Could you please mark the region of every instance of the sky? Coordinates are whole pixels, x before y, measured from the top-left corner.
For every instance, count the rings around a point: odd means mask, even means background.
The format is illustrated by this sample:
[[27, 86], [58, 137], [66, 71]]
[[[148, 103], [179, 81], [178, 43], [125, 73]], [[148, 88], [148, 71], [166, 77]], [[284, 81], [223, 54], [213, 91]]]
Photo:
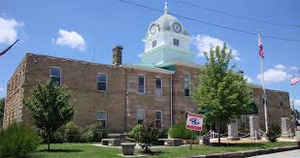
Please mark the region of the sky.
[[[61, 0], [42, 1], [32, 0], [23, 1], [15, 0], [1, 0], [0, 11], [0, 49], [4, 49], [16, 39], [22, 39], [19, 43], [5, 55], [0, 57], [0, 97], [6, 96], [6, 84], [17, 66], [27, 52], [77, 59], [106, 64], [112, 64], [112, 48], [117, 45], [122, 45], [124, 49], [123, 62], [129, 64], [140, 63], [139, 55], [144, 51], [144, 45], [142, 41], [151, 22], [157, 19], [163, 13], [128, 4], [121, 0], [91, 0], [87, 1]], [[295, 107], [300, 110], [300, 83], [294, 87], [290, 86], [290, 77], [297, 76], [300, 69], [300, 19], [299, 0], [276, 1], [272, 0], [228, 0], [224, 1], [216, 0], [169, 0], [169, 11], [175, 15], [180, 15], [179, 19], [192, 37], [191, 49], [196, 56], [195, 63], [204, 64], [203, 52], [209, 50], [211, 46], [222, 45], [225, 41], [232, 51], [237, 70], [243, 70], [249, 82], [260, 85], [260, 64], [257, 43], [257, 32], [261, 32], [265, 54], [264, 67], [266, 88], [288, 91], [291, 99], [295, 100]], [[164, 0], [124, 0], [133, 3], [137, 3], [149, 7], [162, 10], [164, 6]], [[243, 33], [243, 30], [250, 33]]]

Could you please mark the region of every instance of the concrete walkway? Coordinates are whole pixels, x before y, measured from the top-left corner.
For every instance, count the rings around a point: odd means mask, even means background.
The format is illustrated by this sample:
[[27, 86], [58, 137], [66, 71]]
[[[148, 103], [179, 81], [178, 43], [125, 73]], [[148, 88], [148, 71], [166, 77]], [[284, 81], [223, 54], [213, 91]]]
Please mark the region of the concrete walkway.
[[249, 158], [300, 158], [300, 150], [290, 150], [292, 151], [288, 151], [276, 153], [263, 155], [251, 157]]

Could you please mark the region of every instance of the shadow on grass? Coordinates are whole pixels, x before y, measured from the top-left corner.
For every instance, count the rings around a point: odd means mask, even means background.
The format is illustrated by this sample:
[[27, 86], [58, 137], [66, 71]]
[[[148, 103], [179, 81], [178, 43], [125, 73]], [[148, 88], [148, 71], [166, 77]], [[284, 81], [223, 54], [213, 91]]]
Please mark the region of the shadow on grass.
[[82, 152], [83, 152], [83, 150], [77, 149], [52, 149], [49, 151], [46, 149], [42, 149], [44, 150], [39, 150], [36, 152], [45, 152], [54, 153], [58, 152], [67, 153]]
[[266, 146], [264, 144], [260, 143], [219, 143], [221, 144], [216, 143], [212, 143], [209, 145], [219, 147], [238, 147], [253, 148]]

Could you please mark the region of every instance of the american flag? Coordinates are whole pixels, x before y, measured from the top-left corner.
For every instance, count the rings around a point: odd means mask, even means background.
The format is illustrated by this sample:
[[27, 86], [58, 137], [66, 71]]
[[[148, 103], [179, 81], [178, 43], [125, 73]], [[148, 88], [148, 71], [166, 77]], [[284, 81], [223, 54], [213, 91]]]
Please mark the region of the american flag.
[[258, 40], [259, 54], [260, 57], [263, 58], [264, 58], [264, 52], [262, 42], [261, 37], [259, 34]]
[[300, 77], [293, 77], [290, 81], [291, 85], [293, 86], [297, 84], [299, 81], [300, 83]]

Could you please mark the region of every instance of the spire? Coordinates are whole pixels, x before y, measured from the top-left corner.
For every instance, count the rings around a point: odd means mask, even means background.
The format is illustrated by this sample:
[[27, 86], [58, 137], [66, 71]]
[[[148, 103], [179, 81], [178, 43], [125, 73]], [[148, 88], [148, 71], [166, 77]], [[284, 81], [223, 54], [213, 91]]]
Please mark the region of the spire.
[[168, 0], [165, 0], [164, 13], [164, 14], [168, 14]]

